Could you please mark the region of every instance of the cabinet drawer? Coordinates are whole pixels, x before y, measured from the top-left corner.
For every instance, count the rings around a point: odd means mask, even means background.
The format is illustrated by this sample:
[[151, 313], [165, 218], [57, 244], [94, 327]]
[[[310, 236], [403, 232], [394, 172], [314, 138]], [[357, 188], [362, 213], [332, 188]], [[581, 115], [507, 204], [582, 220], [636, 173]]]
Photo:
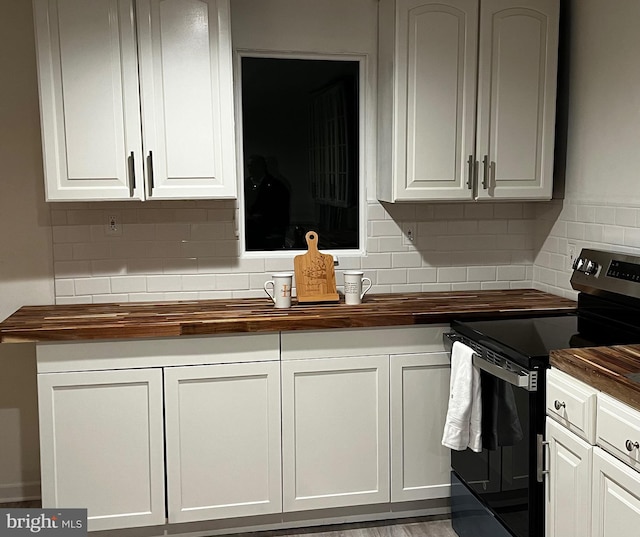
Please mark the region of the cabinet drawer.
[[597, 412], [597, 444], [625, 463], [640, 471], [640, 413], [606, 394], [600, 393], [598, 397]]
[[552, 369], [548, 372], [547, 379], [546, 413], [559, 422], [577, 435], [591, 444], [595, 444], [596, 424], [596, 400], [597, 390], [578, 380], [556, 369]]

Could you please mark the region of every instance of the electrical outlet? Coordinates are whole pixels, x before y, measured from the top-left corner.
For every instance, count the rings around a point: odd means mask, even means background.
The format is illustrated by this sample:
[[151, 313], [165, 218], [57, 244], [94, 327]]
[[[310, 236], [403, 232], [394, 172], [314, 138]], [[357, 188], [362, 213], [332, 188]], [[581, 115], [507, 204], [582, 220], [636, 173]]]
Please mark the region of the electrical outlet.
[[416, 229], [417, 231], [417, 226], [415, 222], [403, 222], [402, 226], [403, 240], [403, 245], [409, 246], [414, 245], [417, 237]]
[[106, 234], [110, 236], [119, 236], [122, 234], [122, 230], [119, 217], [114, 214], [110, 214], [107, 218], [106, 230]]
[[574, 269], [573, 268], [573, 264], [575, 260], [576, 256], [576, 245], [572, 243], [568, 243], [567, 246], [567, 268], [570, 270]]

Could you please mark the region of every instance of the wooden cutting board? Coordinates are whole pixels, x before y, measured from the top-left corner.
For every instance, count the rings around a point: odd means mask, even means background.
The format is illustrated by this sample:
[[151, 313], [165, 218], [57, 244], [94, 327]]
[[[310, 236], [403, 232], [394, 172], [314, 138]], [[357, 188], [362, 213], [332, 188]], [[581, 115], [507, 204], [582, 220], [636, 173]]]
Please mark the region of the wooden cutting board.
[[320, 253], [317, 246], [318, 242], [318, 234], [310, 230], [305, 236], [308, 248], [307, 253], [294, 257], [294, 263], [297, 297], [299, 303], [316, 302], [338, 302], [339, 298], [336, 287], [333, 256], [326, 254]]

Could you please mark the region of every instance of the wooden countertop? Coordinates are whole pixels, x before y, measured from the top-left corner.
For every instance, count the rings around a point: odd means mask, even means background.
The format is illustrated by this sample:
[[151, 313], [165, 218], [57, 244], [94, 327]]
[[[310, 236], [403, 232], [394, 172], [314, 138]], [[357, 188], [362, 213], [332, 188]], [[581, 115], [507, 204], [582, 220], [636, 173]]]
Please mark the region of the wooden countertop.
[[[551, 365], [597, 389], [608, 394], [640, 411], [640, 345], [624, 345], [622, 346], [582, 348], [552, 351], [550, 357]], [[627, 375], [638, 375], [636, 383], [631, 380]]]
[[308, 304], [295, 304], [289, 309], [275, 309], [268, 298], [189, 301], [158, 303], [136, 303], [47, 306], [24, 306], [0, 324], [0, 342], [33, 342], [162, 337], [231, 333], [409, 325], [443, 323], [456, 319], [562, 314], [576, 310], [576, 302], [536, 290], [516, 290], [390, 294], [368, 294], [361, 305], [346, 306], [342, 297], [340, 303]]

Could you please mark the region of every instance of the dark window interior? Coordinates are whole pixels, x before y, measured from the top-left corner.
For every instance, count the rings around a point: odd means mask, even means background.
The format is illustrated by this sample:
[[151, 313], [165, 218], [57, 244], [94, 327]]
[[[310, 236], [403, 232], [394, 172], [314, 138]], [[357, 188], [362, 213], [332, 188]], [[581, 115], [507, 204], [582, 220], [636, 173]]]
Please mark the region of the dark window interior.
[[243, 57], [242, 62], [242, 98], [245, 234], [247, 251], [306, 249], [305, 234], [310, 230], [318, 232], [320, 249], [359, 249], [359, 62], [345, 61]]

